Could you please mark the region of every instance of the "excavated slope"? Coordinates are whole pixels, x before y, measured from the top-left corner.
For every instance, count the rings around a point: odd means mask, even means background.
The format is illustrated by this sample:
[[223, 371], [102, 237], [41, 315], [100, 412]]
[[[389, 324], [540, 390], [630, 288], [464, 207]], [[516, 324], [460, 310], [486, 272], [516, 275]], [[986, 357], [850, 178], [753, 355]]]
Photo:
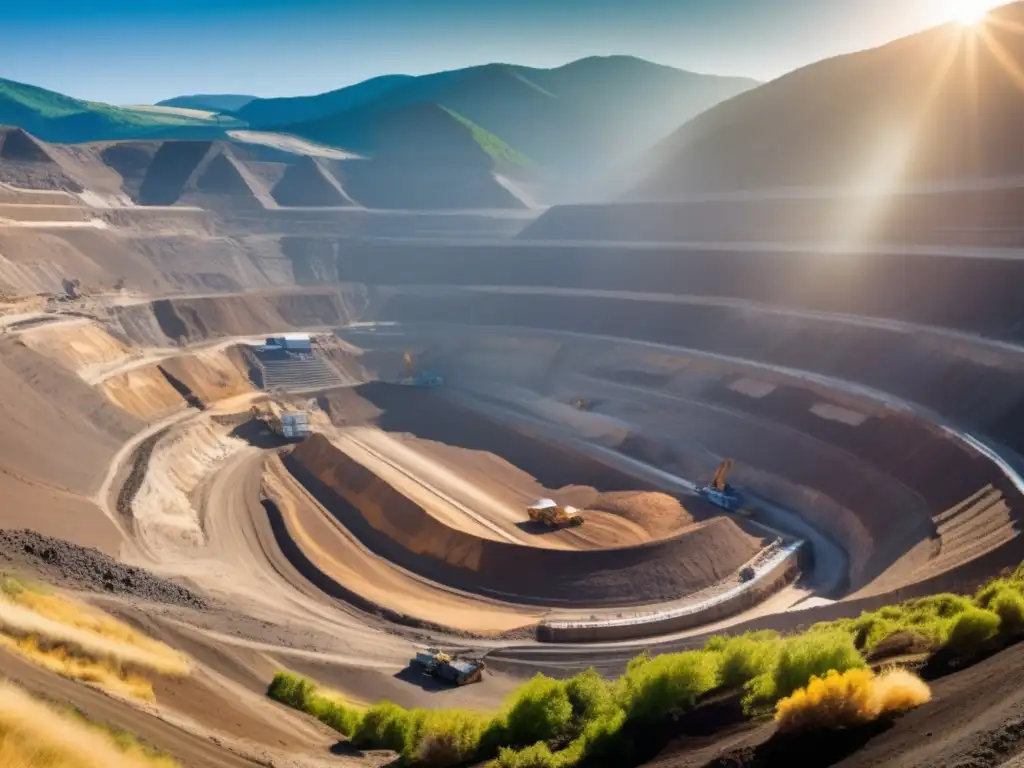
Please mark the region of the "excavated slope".
[[101, 483], [110, 460], [120, 445], [143, 426], [141, 422], [112, 405], [97, 391], [58, 364], [14, 339], [1, 339], [0, 344], [0, 420], [5, 425], [0, 446], [0, 468], [25, 480], [85, 494], [95, 492]]
[[534, 548], [479, 538], [445, 525], [339, 450], [324, 436], [318, 434], [301, 443], [285, 460], [286, 466], [345, 527], [373, 552], [417, 574], [462, 590], [519, 602], [546, 605], [622, 605], [673, 600], [728, 578], [762, 546], [762, 540], [741, 530], [732, 520], [718, 517], [668, 540], [629, 548], [582, 551], [562, 551]]

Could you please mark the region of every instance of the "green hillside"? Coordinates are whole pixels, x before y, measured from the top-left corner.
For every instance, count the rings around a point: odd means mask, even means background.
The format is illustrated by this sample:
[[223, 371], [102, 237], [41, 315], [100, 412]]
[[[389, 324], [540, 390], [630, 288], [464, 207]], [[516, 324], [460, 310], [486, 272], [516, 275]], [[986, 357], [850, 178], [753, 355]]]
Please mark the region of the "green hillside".
[[0, 123], [21, 127], [41, 139], [56, 142], [72, 142], [157, 136], [176, 132], [184, 137], [191, 129], [212, 130], [208, 121], [170, 113], [148, 112], [117, 107], [103, 103], [83, 101], [31, 85], [0, 79]]
[[538, 69], [505, 64], [491, 64], [419, 76], [388, 76], [317, 96], [253, 101], [238, 113], [256, 129], [287, 129], [313, 139], [308, 130], [321, 128], [327, 122], [346, 126], [334, 143], [347, 149], [367, 149], [344, 141], [361, 135], [383, 113], [425, 103], [435, 103], [533, 159], [539, 166], [557, 170], [591, 170], [628, 150], [646, 149], [702, 111], [757, 86], [756, 81], [696, 74], [625, 56], [583, 59], [554, 69]]
[[509, 145], [498, 137], [482, 128], [461, 115], [449, 109], [441, 107], [457, 121], [469, 129], [474, 140], [481, 148], [497, 162], [527, 168], [534, 166], [533, 161], [525, 155]]

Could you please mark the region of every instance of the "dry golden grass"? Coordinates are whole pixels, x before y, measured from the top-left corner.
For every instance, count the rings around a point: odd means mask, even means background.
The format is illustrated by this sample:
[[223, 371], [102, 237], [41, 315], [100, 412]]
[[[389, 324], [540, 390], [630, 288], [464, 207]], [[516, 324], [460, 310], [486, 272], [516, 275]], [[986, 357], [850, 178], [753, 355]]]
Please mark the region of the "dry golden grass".
[[145, 636], [128, 626], [93, 608], [58, 596], [28, 589], [9, 581], [4, 582], [0, 602], [0, 644], [45, 668], [72, 679], [93, 683], [111, 691], [146, 699], [153, 699], [152, 686], [143, 675], [148, 672], [180, 677], [189, 674], [188, 658], [166, 645]]
[[870, 722], [883, 715], [905, 711], [930, 701], [931, 693], [927, 683], [906, 670], [894, 669], [877, 676], [869, 669], [859, 668], [840, 673], [831, 670], [824, 678], [812, 677], [806, 688], [801, 688], [777, 703], [775, 716], [781, 730], [796, 731], [850, 726]]
[[59, 713], [10, 685], [0, 683], [0, 766], [7, 768], [178, 768], [178, 764], [170, 758], [150, 754], [134, 740], [121, 737], [121, 747], [109, 735], [76, 719]]

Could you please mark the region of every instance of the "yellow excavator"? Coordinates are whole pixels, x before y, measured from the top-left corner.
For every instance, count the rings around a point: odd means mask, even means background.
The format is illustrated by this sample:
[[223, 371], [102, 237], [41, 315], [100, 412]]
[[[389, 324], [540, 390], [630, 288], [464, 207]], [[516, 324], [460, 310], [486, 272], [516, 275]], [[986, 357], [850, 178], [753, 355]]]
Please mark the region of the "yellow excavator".
[[575, 508], [568, 506], [563, 506], [551, 499], [540, 499], [527, 509], [530, 520], [542, 523], [552, 528], [577, 527], [584, 523], [584, 519]]

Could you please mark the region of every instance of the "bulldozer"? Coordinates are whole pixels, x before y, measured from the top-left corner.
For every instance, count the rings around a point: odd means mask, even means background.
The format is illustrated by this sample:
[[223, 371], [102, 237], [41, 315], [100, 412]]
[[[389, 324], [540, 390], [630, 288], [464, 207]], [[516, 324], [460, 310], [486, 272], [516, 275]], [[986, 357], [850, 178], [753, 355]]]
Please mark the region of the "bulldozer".
[[728, 511], [737, 512], [743, 508], [743, 497], [741, 493], [727, 482], [727, 477], [733, 465], [733, 460], [728, 458], [723, 460], [717, 469], [710, 484], [697, 489], [698, 495], [713, 504]]
[[552, 528], [577, 527], [584, 523], [584, 519], [575, 508], [557, 504], [553, 499], [540, 499], [527, 509], [530, 521], [540, 522]]

